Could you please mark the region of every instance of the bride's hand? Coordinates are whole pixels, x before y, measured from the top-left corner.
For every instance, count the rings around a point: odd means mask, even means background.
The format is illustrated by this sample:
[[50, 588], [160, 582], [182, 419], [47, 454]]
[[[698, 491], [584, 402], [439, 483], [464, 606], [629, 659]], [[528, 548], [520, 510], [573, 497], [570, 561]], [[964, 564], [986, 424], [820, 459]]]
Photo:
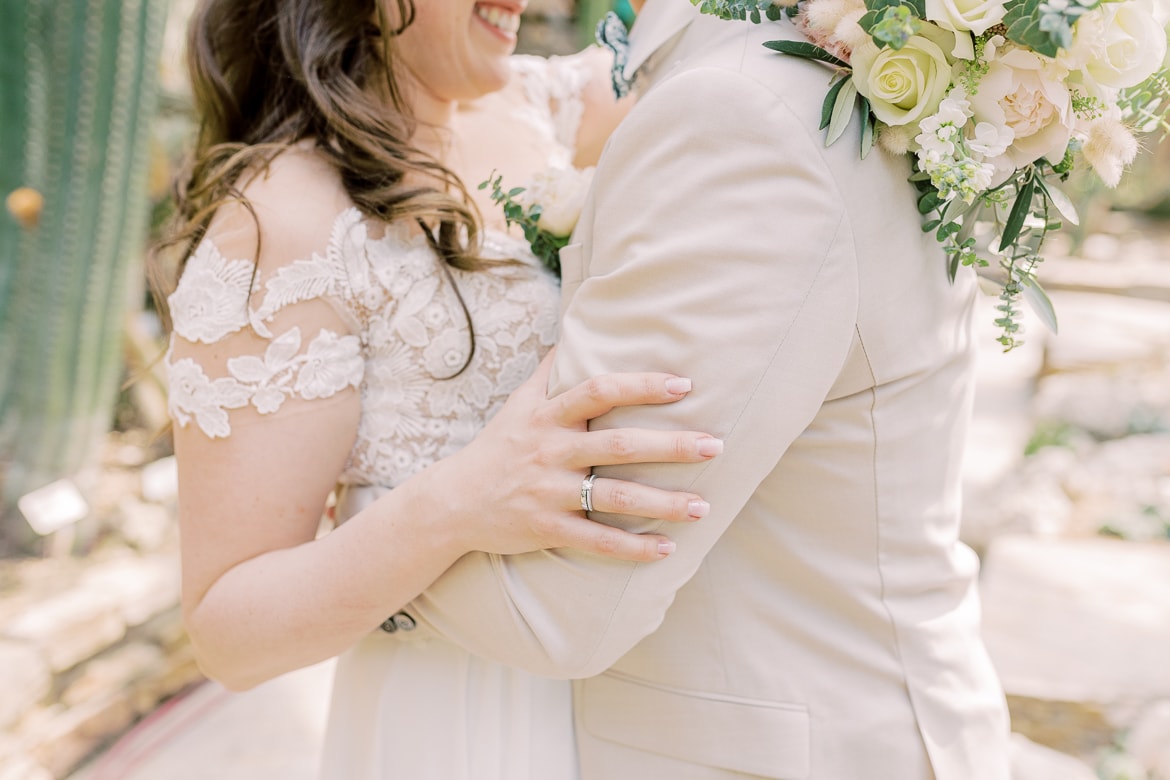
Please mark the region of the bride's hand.
[[[581, 510], [581, 484], [593, 466], [651, 462], [693, 463], [708, 460], [722, 452], [722, 442], [704, 433], [637, 429], [587, 430], [588, 421], [620, 406], [673, 403], [685, 397], [691, 386], [688, 380], [666, 373], [630, 373], [603, 375], [586, 381], [550, 400], [545, 397], [551, 362], [550, 354], [530, 379], [511, 395], [505, 405], [471, 444], [443, 462], [444, 479], [431, 485], [447, 484], [448, 511], [458, 504], [448, 517], [460, 518], [457, 532], [469, 549], [511, 554], [556, 547], [570, 547], [625, 560], [650, 561], [661, 559], [674, 550], [673, 543], [659, 534], [635, 534], [589, 520]], [[672, 521], [698, 521], [710, 508], [696, 493], [664, 491], [647, 485], [599, 477], [593, 483], [592, 506], [596, 511]]]

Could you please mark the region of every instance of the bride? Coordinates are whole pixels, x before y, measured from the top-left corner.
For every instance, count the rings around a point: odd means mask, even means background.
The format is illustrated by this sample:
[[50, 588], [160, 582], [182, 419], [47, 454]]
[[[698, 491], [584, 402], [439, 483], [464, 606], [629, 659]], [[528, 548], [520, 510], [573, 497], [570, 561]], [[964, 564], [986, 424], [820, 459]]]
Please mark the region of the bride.
[[[416, 627], [400, 608], [470, 550], [517, 554], [565, 545], [628, 560], [656, 561], [674, 550], [665, 536], [630, 534], [588, 521], [581, 507], [676, 521], [697, 520], [710, 509], [700, 496], [605, 479], [583, 480], [594, 465], [653, 461], [698, 462], [718, 455], [722, 443], [700, 433], [635, 430], [587, 432], [587, 421], [618, 405], [674, 403], [687, 395], [689, 379], [657, 373], [600, 376], [553, 400], [545, 400], [546, 360], [557, 332], [558, 285], [472, 186], [497, 170], [511, 186], [552, 165], [590, 165], [624, 108], [611, 100], [601, 53], [551, 60], [511, 57], [523, 0], [418, 2], [402, 0], [202, 0], [191, 21], [189, 58], [201, 126], [193, 164], [180, 182], [178, 219], [172, 240], [186, 255], [168, 302], [173, 331], [167, 359], [179, 470], [184, 618], [202, 669], [236, 690], [340, 654], [322, 776], [329, 778], [556, 780], [575, 776], [567, 683], [541, 679], [480, 659], [438, 638], [400, 641]], [[336, 486], [338, 527], [319, 534], [320, 517]]]

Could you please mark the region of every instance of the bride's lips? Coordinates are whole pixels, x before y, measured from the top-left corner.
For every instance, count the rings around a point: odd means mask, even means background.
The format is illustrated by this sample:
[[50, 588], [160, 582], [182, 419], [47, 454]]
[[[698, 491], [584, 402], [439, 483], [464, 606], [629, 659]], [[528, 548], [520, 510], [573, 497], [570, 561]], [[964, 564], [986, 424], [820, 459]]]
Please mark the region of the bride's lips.
[[520, 17], [527, 3], [493, 2], [482, 2], [476, 4], [474, 8], [475, 19], [493, 34], [510, 43], [514, 43], [520, 24]]

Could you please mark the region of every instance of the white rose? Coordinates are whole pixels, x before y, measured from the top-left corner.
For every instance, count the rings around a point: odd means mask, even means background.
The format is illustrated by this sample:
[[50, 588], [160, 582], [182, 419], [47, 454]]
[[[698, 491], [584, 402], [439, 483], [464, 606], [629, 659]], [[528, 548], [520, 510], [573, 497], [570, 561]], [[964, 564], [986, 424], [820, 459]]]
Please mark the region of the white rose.
[[568, 237], [575, 227], [583, 207], [592, 179], [594, 168], [579, 169], [571, 168], [552, 168], [537, 174], [521, 196], [521, 201], [526, 205], [539, 204], [542, 210], [537, 224], [543, 230], [557, 237]]
[[887, 47], [880, 49], [871, 41], [859, 47], [852, 53], [853, 78], [859, 93], [868, 99], [875, 117], [892, 126], [914, 123], [935, 112], [950, 86], [951, 66], [947, 53], [954, 48], [955, 34], [924, 22], [919, 33], [910, 37], [904, 47], [898, 50]]
[[989, 64], [987, 73], [980, 81], [978, 91], [969, 98], [975, 124], [988, 123], [1001, 134], [1010, 129], [1013, 139], [1001, 158], [993, 160], [999, 172], [1004, 173], [1027, 165], [1043, 157], [1056, 164], [1063, 158], [1071, 135], [1071, 97], [1066, 86], [1047, 68], [1043, 59], [1031, 51], [1016, 48], [1007, 50]]
[[1001, 21], [1006, 13], [1005, 4], [999, 0], [926, 0], [925, 6], [926, 18], [943, 28], [957, 33], [970, 32], [976, 35], [981, 35], [988, 29]]
[[1161, 66], [1167, 50], [1166, 32], [1160, 19], [1164, 12], [1153, 0], [1123, 0], [1104, 3], [1079, 19], [1074, 29], [1073, 43], [1068, 51], [1059, 53], [1058, 62], [1075, 73], [1094, 96], [1101, 96], [1100, 88], [1121, 89], [1141, 83]]

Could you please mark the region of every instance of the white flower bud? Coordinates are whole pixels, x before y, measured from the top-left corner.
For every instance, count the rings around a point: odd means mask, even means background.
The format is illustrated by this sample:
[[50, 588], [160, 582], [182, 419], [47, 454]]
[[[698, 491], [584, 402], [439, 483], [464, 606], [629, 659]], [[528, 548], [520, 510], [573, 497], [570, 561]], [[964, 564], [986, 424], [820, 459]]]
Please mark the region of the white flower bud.
[[1137, 141], [1129, 129], [1120, 121], [1111, 117], [1102, 117], [1089, 125], [1086, 139], [1082, 149], [1085, 158], [1105, 184], [1110, 187], [1116, 187], [1119, 182], [1125, 166], [1131, 163], [1135, 159], [1138, 149]]
[[850, 10], [843, 15], [833, 29], [832, 34], [847, 50], [851, 51], [870, 40], [870, 34], [860, 26], [859, 21], [866, 13], [866, 9], [863, 7]]
[[914, 137], [917, 130], [911, 126], [903, 125], [894, 126], [882, 125], [877, 134], [877, 145], [891, 155], [899, 156], [907, 154], [914, 148]]
[[519, 198], [525, 205], [538, 204], [542, 210], [537, 225], [543, 230], [557, 237], [568, 237], [575, 227], [584, 204], [592, 179], [594, 168], [590, 167], [583, 170], [574, 168], [551, 168], [535, 175]]

